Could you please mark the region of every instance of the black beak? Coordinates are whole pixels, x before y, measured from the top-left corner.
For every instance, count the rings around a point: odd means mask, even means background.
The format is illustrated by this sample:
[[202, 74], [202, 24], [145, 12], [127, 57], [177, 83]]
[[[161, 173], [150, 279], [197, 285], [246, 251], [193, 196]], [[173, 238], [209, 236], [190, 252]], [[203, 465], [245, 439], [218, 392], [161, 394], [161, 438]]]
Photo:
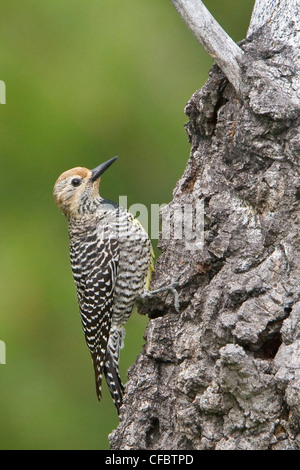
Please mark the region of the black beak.
[[92, 174], [91, 181], [93, 182], [97, 180], [111, 165], [118, 157], [116, 156], [92, 170]]

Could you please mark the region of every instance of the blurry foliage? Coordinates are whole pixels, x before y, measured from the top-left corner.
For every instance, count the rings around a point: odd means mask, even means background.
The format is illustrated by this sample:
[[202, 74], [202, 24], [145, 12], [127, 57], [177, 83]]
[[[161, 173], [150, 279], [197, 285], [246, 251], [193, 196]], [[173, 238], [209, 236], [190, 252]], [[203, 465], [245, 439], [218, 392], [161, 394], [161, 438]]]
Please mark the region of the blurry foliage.
[[[0, 107], [1, 177], [0, 195], [1, 201], [0, 339], [6, 342], [7, 365], [0, 365], [0, 410], [1, 416], [0, 449], [108, 449], [107, 436], [118, 422], [114, 407], [106, 387], [102, 403], [97, 402], [91, 361], [83, 336], [68, 256], [67, 223], [53, 202], [52, 193], [53, 184], [60, 173], [74, 166], [93, 167], [115, 155], [119, 155], [119, 161], [103, 177], [100, 191], [103, 196], [118, 201], [119, 195], [128, 195], [128, 206], [137, 202], [148, 205], [166, 203], [172, 199], [172, 191], [184, 169], [189, 155], [189, 147], [184, 128], [184, 106], [194, 91], [204, 84], [212, 62], [188, 30], [169, 1], [121, 0], [2, 0], [0, 10], [0, 79], [5, 81], [7, 89], [7, 104]], [[204, 2], [221, 24], [236, 41], [245, 37], [254, 1], [224, 0], [211, 0]], [[128, 324], [125, 346], [121, 356], [121, 375], [126, 381], [126, 372], [142, 348], [146, 318], [134, 313]]]

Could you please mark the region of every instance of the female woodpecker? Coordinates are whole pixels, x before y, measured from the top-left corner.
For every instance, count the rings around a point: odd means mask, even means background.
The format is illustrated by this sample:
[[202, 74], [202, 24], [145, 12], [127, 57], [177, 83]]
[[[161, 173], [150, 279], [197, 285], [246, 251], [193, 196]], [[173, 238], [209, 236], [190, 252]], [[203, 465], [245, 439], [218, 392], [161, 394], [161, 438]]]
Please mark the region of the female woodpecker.
[[68, 220], [71, 265], [75, 282], [83, 329], [88, 347], [92, 357], [95, 374], [97, 397], [101, 400], [101, 386], [103, 371], [118, 413], [122, 403], [123, 387], [119, 374], [119, 353], [122, 346], [124, 334], [124, 326], [132, 312], [136, 301], [143, 296], [144, 292], [148, 291], [153, 267], [153, 250], [148, 235], [132, 214], [114, 202], [102, 198], [99, 194], [100, 177], [117, 158], [115, 157], [91, 170], [81, 167], [71, 169], [61, 174], [54, 185], [54, 196], [56, 203]]

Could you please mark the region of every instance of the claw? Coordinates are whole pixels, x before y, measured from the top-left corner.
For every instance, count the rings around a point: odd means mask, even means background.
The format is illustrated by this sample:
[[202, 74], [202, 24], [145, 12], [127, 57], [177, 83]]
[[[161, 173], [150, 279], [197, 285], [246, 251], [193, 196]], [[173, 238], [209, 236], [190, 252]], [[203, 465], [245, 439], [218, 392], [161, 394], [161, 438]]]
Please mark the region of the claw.
[[174, 297], [174, 304], [176, 312], [179, 313], [180, 311], [179, 297], [178, 293], [176, 289], [179, 285], [178, 281], [173, 281], [172, 283], [167, 286], [159, 288], [159, 289], [153, 291], [149, 291], [145, 290], [144, 291], [140, 296], [141, 300], [145, 300], [150, 297], [155, 296], [160, 293], [162, 292], [169, 291], [173, 293]]

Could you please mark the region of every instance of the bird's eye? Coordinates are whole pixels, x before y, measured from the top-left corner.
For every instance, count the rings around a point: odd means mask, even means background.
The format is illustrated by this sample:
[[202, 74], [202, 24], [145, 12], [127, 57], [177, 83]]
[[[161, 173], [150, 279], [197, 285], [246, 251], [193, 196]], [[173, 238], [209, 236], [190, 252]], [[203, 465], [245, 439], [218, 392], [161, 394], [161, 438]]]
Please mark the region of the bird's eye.
[[71, 184], [75, 187], [79, 186], [81, 184], [81, 180], [77, 178], [73, 178], [75, 179], [72, 179]]

